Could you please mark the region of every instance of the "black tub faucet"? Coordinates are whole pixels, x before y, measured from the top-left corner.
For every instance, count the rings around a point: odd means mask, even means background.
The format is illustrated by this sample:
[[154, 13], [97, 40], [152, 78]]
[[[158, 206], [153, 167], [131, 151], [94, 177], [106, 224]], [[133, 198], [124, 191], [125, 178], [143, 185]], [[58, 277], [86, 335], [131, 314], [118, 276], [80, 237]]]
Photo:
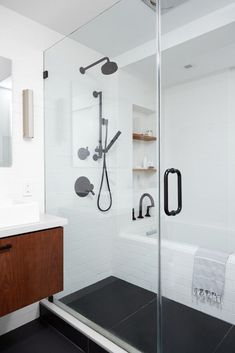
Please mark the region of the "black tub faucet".
[[145, 197], [148, 197], [150, 199], [151, 203], [151, 205], [149, 206], [147, 206], [147, 211], [145, 217], [150, 217], [150, 213], [149, 212], [151, 208], [155, 206], [154, 200], [152, 196], [148, 193], [144, 193], [141, 197], [140, 199], [139, 206], [139, 214], [138, 218], [140, 219], [144, 218], [142, 213], [143, 209], [143, 201]]

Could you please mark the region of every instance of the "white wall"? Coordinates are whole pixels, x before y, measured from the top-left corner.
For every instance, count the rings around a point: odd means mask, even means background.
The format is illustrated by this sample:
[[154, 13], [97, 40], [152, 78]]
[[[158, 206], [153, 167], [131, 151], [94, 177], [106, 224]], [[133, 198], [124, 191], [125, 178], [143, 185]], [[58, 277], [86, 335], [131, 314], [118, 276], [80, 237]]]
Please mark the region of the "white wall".
[[[235, 199], [233, 195], [235, 172], [233, 151], [235, 146], [233, 137], [235, 132], [234, 119], [234, 109], [235, 77], [234, 70], [227, 71], [215, 74], [167, 89], [164, 98], [164, 110], [162, 138], [162, 152], [163, 170], [172, 167], [180, 169], [182, 173], [183, 183], [183, 210], [177, 217], [177, 222], [187, 223], [224, 229], [221, 233], [221, 241], [226, 244], [228, 227], [234, 229], [235, 224], [232, 216], [235, 206]], [[175, 207], [174, 203], [176, 187], [172, 189], [171, 207]], [[167, 217], [168, 222], [175, 220]], [[219, 250], [221, 244], [217, 244]]]
[[[6, 57], [12, 60], [13, 90], [13, 163], [12, 168], [1, 168], [0, 173], [0, 199], [10, 197], [14, 199], [23, 199], [24, 184], [29, 181], [32, 186], [32, 199], [38, 201], [42, 212], [44, 208], [44, 163], [43, 118], [43, 82], [42, 78], [43, 66], [43, 50], [50, 46], [61, 38], [60, 35], [4, 7], [0, 6], [0, 56]], [[34, 90], [35, 106], [35, 137], [33, 141], [25, 141], [22, 137], [22, 90], [26, 88]], [[36, 317], [37, 313], [37, 305], [33, 305], [17, 312], [6, 316], [0, 319], [0, 335]]]
[[[23, 195], [23, 189], [25, 181], [31, 181], [33, 192], [33, 198], [39, 202], [41, 210], [43, 210], [44, 204], [44, 175], [43, 146], [43, 82], [42, 78], [43, 64], [43, 50], [50, 46], [62, 36], [16, 13], [1, 6], [0, 9], [0, 56], [6, 57], [12, 60], [13, 90], [13, 164], [11, 168], [2, 168], [0, 175], [0, 198], [9, 197], [21, 199]], [[25, 141], [22, 137], [22, 89], [29, 88], [34, 91], [35, 107], [35, 137], [33, 141]]]
[[[151, 210], [152, 216], [157, 215], [157, 208], [158, 204], [157, 195], [157, 173], [150, 174], [143, 172], [133, 174], [133, 160], [137, 159], [139, 164], [144, 155], [153, 160], [156, 167], [157, 159], [157, 143], [150, 143], [147, 150], [145, 144], [150, 142], [135, 141], [134, 149], [132, 136], [134, 125], [134, 119], [137, 113], [133, 111], [133, 105], [139, 106], [146, 110], [155, 111], [156, 99], [156, 88], [147, 82], [139, 79], [121, 69], [118, 78], [118, 93], [119, 111], [118, 120], [119, 128], [122, 132], [122, 138], [121, 143], [118, 148], [117, 168], [117, 180], [118, 216], [117, 220], [118, 228], [118, 234], [113, 238], [112, 251], [112, 271], [113, 275], [147, 289], [156, 291], [157, 279], [157, 272], [154, 262], [155, 260], [157, 265], [157, 250], [154, 244], [147, 245], [120, 236], [121, 233], [132, 232], [137, 229], [148, 231], [149, 227], [157, 229], [158, 225], [155, 217], [148, 219], [138, 219], [132, 222], [132, 209], [135, 205], [135, 215], [138, 216], [139, 200], [141, 195], [146, 192], [153, 196], [155, 203], [155, 208]], [[148, 129], [152, 128], [156, 134], [156, 114], [149, 115], [138, 113], [142, 120], [139, 132], [143, 132]], [[144, 214], [146, 210], [146, 205], [151, 204], [147, 198], [144, 203]], [[132, 154], [136, 153], [137, 157]]]

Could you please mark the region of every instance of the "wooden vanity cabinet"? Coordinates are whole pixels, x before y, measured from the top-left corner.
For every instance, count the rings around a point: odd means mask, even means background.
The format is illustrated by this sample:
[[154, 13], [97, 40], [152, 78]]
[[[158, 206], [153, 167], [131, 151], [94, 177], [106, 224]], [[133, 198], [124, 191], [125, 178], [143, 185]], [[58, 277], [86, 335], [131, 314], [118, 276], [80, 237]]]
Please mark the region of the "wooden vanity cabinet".
[[0, 316], [2, 316], [52, 295], [63, 290], [63, 227], [59, 227], [50, 229], [3, 238], [0, 239]]

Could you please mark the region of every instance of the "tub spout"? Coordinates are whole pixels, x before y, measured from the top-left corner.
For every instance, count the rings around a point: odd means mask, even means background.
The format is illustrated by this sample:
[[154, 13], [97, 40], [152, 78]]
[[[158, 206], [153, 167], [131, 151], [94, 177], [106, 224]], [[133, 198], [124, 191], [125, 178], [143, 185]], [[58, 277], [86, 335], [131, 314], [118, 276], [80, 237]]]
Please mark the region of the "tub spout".
[[151, 205], [147, 207], [147, 211], [145, 217], [150, 217], [150, 209], [155, 206], [154, 200], [152, 196], [148, 193], [144, 193], [141, 197], [140, 199], [139, 206], [139, 214], [138, 218], [140, 219], [144, 218], [143, 215], [143, 201], [145, 197], [148, 197], [150, 199], [151, 203]]

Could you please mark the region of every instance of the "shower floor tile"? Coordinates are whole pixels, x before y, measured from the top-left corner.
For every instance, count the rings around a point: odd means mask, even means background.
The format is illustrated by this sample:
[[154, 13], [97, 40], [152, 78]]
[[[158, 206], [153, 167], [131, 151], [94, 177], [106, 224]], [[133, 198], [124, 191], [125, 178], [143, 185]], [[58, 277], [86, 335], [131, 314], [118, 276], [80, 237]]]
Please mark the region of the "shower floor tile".
[[[164, 353], [214, 353], [214, 351], [225, 335], [231, 327], [229, 324], [172, 301], [165, 299], [163, 301], [163, 337]], [[155, 300], [143, 308], [131, 317], [125, 320], [111, 330], [117, 336], [143, 352], [150, 353], [156, 352], [157, 346], [157, 304]], [[233, 346], [233, 353], [235, 351]]]
[[163, 342], [166, 353], [174, 352], [187, 353], [214, 353], [217, 346], [228, 332], [232, 325], [208, 315], [173, 301], [163, 298]]
[[[156, 294], [134, 285], [114, 277], [109, 277], [104, 280], [87, 287], [64, 298], [61, 301], [93, 322], [104, 328], [139, 350], [146, 353], [155, 353], [157, 345], [157, 309]], [[217, 347], [219, 347], [218, 353], [235, 353], [235, 329], [232, 335], [228, 335], [227, 340], [220, 347], [219, 345], [232, 327], [232, 325], [188, 307], [163, 297], [163, 335], [164, 353], [214, 353]]]
[[[105, 280], [105, 285], [102, 287], [102, 281], [97, 284], [90, 286], [85, 290], [82, 290], [62, 299], [62, 302], [67, 304], [68, 306], [95, 323], [106, 329], [110, 329], [118, 323], [142, 308], [156, 297], [156, 294], [117, 278], [112, 277]], [[68, 299], [72, 297], [72, 302]]]
[[155, 353], [157, 350], [157, 306], [156, 299], [149, 304], [127, 319], [123, 321], [116, 326], [111, 330], [113, 334], [117, 336], [132, 346], [143, 352], [148, 353]]
[[235, 327], [233, 326], [228, 333], [224, 339], [217, 348], [215, 352], [213, 353], [234, 353], [235, 351]]

